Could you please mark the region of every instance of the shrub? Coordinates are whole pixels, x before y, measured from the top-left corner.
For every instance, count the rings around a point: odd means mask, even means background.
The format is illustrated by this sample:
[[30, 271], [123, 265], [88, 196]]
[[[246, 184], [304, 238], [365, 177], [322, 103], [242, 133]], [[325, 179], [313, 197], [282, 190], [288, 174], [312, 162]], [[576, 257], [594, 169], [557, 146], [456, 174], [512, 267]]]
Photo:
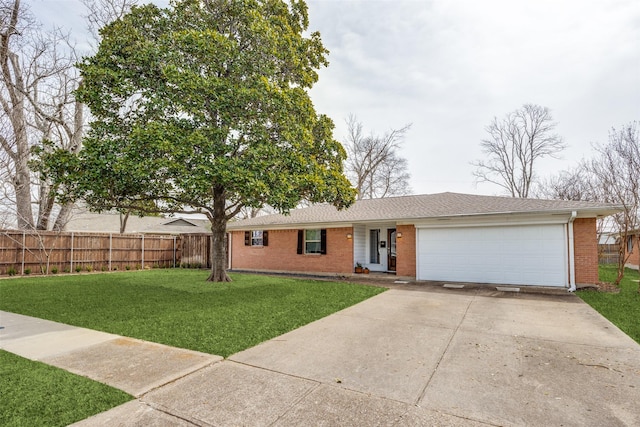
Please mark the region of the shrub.
[[125, 268], [128, 272], [131, 268], [129, 265], [126, 265]]
[[53, 274], [57, 274], [58, 272], [58, 268], [54, 266], [54, 267], [51, 268], [51, 273]]
[[102, 267], [101, 265], [101, 271], [105, 272], [106, 271], [109, 269], [107, 267], [103, 265]]
[[75, 271], [78, 273], [80, 273], [82, 270], [82, 266], [78, 265], [75, 267]]
[[92, 265], [88, 265], [86, 268], [87, 273], [88, 272], [92, 272], [93, 271], [93, 267]]
[[10, 276], [12, 276], [16, 275], [16, 271], [15, 268], [11, 267], [9, 268], [8, 268], [6, 273]]
[[67, 267], [66, 266], [63, 270], [64, 273], [70, 273], [70, 269]]
[[31, 274], [31, 270], [32, 269], [28, 268], [24, 270], [24, 274], [26, 275], [30, 275]]

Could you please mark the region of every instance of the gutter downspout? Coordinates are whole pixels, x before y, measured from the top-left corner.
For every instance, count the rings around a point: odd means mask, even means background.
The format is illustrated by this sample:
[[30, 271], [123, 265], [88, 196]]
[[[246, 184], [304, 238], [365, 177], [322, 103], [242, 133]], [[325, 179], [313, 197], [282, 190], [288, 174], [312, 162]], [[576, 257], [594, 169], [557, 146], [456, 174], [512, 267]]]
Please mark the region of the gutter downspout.
[[569, 243], [568, 247], [569, 251], [569, 275], [570, 273], [569, 287], [568, 292], [576, 292], [575, 268], [574, 231], [573, 225], [574, 221], [577, 216], [577, 211], [572, 211], [571, 216], [568, 221], [568, 237]]

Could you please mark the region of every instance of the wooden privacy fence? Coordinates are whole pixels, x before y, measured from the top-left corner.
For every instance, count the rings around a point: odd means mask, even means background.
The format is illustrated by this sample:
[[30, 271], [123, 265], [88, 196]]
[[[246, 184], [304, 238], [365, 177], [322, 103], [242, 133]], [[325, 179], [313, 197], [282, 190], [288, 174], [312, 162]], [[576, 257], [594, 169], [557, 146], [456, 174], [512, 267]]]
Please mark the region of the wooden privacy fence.
[[599, 264], [617, 264], [620, 256], [619, 251], [619, 244], [601, 244], [598, 246]]
[[180, 236], [180, 263], [182, 266], [194, 268], [211, 268], [211, 235], [207, 234], [184, 234]]
[[53, 273], [58, 272], [73, 272], [99, 270], [104, 271], [161, 267], [176, 267], [180, 261], [180, 236], [132, 234], [118, 234], [39, 232], [27, 232], [12, 230], [0, 230], [0, 275]]

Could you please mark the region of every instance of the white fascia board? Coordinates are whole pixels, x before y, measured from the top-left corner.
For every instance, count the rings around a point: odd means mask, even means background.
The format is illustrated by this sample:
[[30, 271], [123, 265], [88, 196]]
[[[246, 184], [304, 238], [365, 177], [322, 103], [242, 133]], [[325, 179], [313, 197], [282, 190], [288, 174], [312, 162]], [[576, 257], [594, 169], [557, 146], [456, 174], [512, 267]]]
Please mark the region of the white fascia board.
[[227, 227], [227, 232], [240, 231], [274, 230], [287, 230], [310, 229], [319, 229], [342, 228], [349, 228], [354, 226], [354, 223], [340, 222], [342, 223], [310, 223], [288, 224], [269, 224], [255, 225], [243, 227]]
[[495, 215], [467, 217], [454, 217], [420, 220], [413, 223], [417, 229], [426, 228], [479, 227], [486, 226], [493, 226], [526, 225], [549, 224], [566, 224], [571, 213], [566, 213], [561, 215], [557, 214], [553, 215], [548, 215], [530, 214], [524, 215], [520, 214], [516, 215]]

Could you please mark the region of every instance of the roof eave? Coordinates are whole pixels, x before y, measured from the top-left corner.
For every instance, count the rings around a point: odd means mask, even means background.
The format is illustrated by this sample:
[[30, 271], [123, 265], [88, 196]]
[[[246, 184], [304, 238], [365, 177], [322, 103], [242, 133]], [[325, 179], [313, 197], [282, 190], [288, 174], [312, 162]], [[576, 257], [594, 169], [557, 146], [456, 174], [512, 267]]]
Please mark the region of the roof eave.
[[573, 212], [577, 213], [577, 218], [596, 218], [605, 217], [622, 211], [622, 208], [618, 206], [604, 207], [567, 208], [550, 210], [514, 211], [471, 213], [428, 216], [416, 217], [374, 218], [360, 219], [349, 221], [316, 221], [281, 223], [262, 223], [245, 225], [229, 223], [226, 228], [230, 231], [245, 230], [254, 230], [267, 229], [272, 230], [281, 229], [320, 228], [335, 228], [350, 227], [356, 224], [383, 223], [388, 223], [409, 224], [420, 221], [429, 220], [461, 219], [466, 218], [479, 218], [509, 216], [537, 216], [546, 215], [555, 216], [562, 215], [571, 216]]

